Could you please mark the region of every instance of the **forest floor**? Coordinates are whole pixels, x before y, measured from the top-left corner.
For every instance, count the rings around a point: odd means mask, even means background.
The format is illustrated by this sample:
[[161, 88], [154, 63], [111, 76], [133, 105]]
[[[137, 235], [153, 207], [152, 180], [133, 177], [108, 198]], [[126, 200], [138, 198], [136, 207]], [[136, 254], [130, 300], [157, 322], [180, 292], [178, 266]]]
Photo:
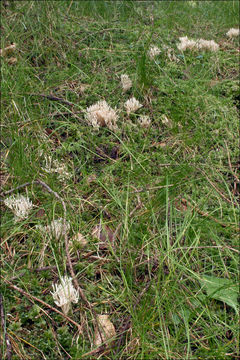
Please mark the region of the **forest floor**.
[[[0, 305], [2, 330], [0, 339], [3, 359], [169, 359], [237, 359], [239, 352], [238, 296], [239, 266], [239, 123], [239, 37], [228, 37], [226, 32], [239, 26], [239, 3], [235, 1], [39, 1], [8, 1], [1, 4], [1, 55], [2, 77], [1, 91], [2, 111], [1, 134], [1, 266]], [[64, 275], [73, 278], [72, 303], [68, 309], [59, 303], [66, 294], [53, 294]], [[199, 38], [214, 41], [220, 48], [216, 49], [197, 46]], [[187, 37], [197, 42], [190, 49], [181, 48], [179, 38]], [[127, 101], [134, 97], [137, 101], [132, 109]]]

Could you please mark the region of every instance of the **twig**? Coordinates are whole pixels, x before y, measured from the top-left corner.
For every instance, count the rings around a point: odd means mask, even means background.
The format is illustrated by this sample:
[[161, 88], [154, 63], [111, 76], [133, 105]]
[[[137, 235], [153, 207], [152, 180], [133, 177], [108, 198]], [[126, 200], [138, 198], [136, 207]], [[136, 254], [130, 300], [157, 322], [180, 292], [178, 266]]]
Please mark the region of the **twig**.
[[91, 351], [86, 353], [82, 355], [81, 354], [81, 358], [88, 357], [88, 359], [90, 355], [91, 356], [103, 351], [105, 349], [105, 345], [101, 345]]
[[32, 272], [39, 272], [49, 270], [56, 270], [57, 268], [57, 266], [45, 266], [45, 267], [29, 269], [27, 269], [24, 271], [14, 276], [7, 280], [11, 281], [15, 281], [13, 280], [18, 279], [24, 276], [25, 275], [27, 271]]
[[12, 356], [12, 351], [11, 342], [10, 342], [8, 334], [6, 330], [5, 317], [4, 311], [3, 298], [2, 294], [0, 292], [0, 307], [1, 325], [3, 333], [5, 333], [6, 352], [7, 359], [10, 360], [11, 360]]
[[23, 338], [19, 336], [15, 333], [13, 331], [9, 330], [9, 336], [11, 339], [13, 346], [14, 351], [16, 352], [19, 357], [19, 359], [23, 359], [22, 355], [19, 349], [19, 347], [15, 341], [14, 341], [13, 337], [15, 337], [19, 342], [23, 342], [25, 344], [29, 347], [31, 347], [36, 350], [40, 352], [43, 360], [47, 360], [42, 351], [38, 348]]
[[38, 94], [29, 94], [27, 95], [34, 96], [39, 96], [47, 99], [53, 101], [57, 101], [70, 106], [75, 106], [75, 104], [70, 102], [66, 100], [52, 95]]
[[197, 206], [194, 206], [188, 201], [184, 198], [182, 198], [181, 201], [184, 205], [189, 206], [194, 210], [196, 210], [199, 214], [212, 220], [220, 225], [225, 228], [226, 227], [231, 227], [235, 229], [233, 230], [240, 231], [240, 228], [236, 227], [232, 226], [234, 225], [229, 225], [221, 222], [206, 212], [201, 211]]
[[85, 112], [83, 111], [73, 112], [73, 111], [69, 109], [68, 112], [64, 112], [60, 113], [57, 112], [51, 113], [48, 115], [55, 117], [60, 117], [69, 115], [70, 116], [77, 119], [77, 120], [85, 125], [86, 125], [86, 120], [77, 115], [77, 114], [81, 114]]
[[71, 0], [70, 4], [67, 10], [67, 16], [69, 12], [73, 2], [73, 0]]
[[77, 327], [79, 331], [82, 331], [82, 329], [80, 325], [69, 317], [57, 309], [53, 307], [47, 303], [40, 299], [34, 296], [27, 293], [27, 292], [11, 283], [9, 280], [3, 279], [5, 278], [1, 275], [0, 275], [4, 282], [8, 284], [11, 288], [17, 291], [28, 298], [30, 301], [34, 303], [33, 299], [34, 300], [40, 303], [46, 307], [59, 314], [67, 320]]
[[[224, 200], [231, 204], [232, 204], [232, 202], [232, 201], [225, 196], [216, 186], [208, 177], [204, 171], [202, 170], [200, 170], [205, 176], [208, 181], [211, 185], [218, 193]], [[233, 202], [236, 206], [237, 204], [233, 201]]]
[[70, 110], [66, 111], [68, 112], [58, 112], [56, 111], [52, 113], [49, 113], [49, 115], [53, 117], [57, 117], [68, 116], [68, 115], [76, 118], [79, 120], [80, 120], [85, 123], [86, 123], [86, 121], [78, 116], [78, 114], [82, 114], [85, 112], [81, 111], [74, 112]]
[[[26, 270], [8, 279], [9, 281], [13, 281], [22, 277], [28, 272], [26, 271], [33, 272], [38, 272], [50, 270], [57, 270], [57, 266], [53, 266], [48, 266], [36, 268], [24, 269]], [[92, 254], [96, 253], [93, 251], [86, 254], [82, 254], [81, 256], [83, 259], [88, 258], [89, 258], [93, 260], [100, 260], [106, 262], [110, 261], [109, 259], [101, 258]], [[72, 261], [72, 264], [75, 265], [79, 263], [79, 261]]]
[[28, 182], [26, 183], [25, 183], [16, 187], [16, 188], [6, 191], [5, 191], [1, 193], [0, 192], [0, 196], [5, 196], [11, 193], [24, 187], [28, 186], [32, 184], [32, 182]]
[[134, 209], [132, 209], [128, 216], [129, 216], [130, 219], [133, 215], [138, 209], [142, 208], [143, 205], [140, 200], [139, 195], [137, 195], [138, 199], [138, 202]]
[[30, 269], [28, 270], [33, 271], [39, 272], [49, 270], [56, 270], [57, 268], [57, 266], [47, 266], [43, 267]]

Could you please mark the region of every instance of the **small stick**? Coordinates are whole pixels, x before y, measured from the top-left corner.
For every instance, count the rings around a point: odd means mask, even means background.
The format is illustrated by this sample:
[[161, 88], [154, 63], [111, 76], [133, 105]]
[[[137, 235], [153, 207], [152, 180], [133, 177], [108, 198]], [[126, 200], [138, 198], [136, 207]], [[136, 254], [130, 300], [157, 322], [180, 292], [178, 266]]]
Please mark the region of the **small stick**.
[[[208, 177], [204, 171], [202, 170], [200, 170], [205, 176], [208, 181], [211, 185], [218, 193], [224, 200], [231, 204], [232, 204], [232, 201], [227, 198], [216, 186]], [[234, 201], [233, 203], [236, 205], [236, 204]]]
[[[221, 222], [212, 216], [210, 215], [206, 212], [201, 211], [197, 206], [194, 206], [188, 201], [184, 198], [182, 198], [181, 201], [183, 204], [188, 205], [193, 209], [195, 209], [199, 214], [212, 220], [220, 225], [225, 228], [226, 227], [233, 227], [232, 225], [225, 224]], [[236, 227], [236, 228], [234, 227], [234, 230], [239, 231], [240, 231], [240, 228]]]
[[32, 184], [32, 182], [29, 182], [25, 183], [16, 187], [16, 188], [6, 191], [1, 193], [0, 196], [5, 196], [17, 190], [30, 185]]
[[70, 106], [74, 106], [75, 104], [63, 99], [52, 95], [38, 94], [29, 94], [27, 95], [34, 96], [39, 96], [44, 98], [48, 98], [46, 99], [53, 101], [58, 101], [62, 103]]
[[77, 327], [79, 331], [82, 331], [82, 329], [80, 325], [62, 312], [55, 308], [50, 305], [42, 300], [34, 296], [29, 294], [22, 289], [16, 286], [9, 281], [7, 280], [1, 275], [1, 278], [13, 289], [17, 291], [28, 298], [32, 303], [34, 303], [33, 299], [34, 300], [40, 303], [51, 310], [59, 314], [67, 320]]
[[58, 112], [50, 113], [49, 115], [53, 117], [57, 117], [70, 116], [77, 119], [84, 124], [86, 124], [86, 121], [82, 118], [79, 116], [78, 115], [78, 114], [82, 114], [83, 112], [84, 111], [74, 112], [73, 111], [69, 109], [68, 112]]
[[91, 356], [103, 351], [105, 348], [105, 346], [103, 345], [101, 345], [91, 351], [86, 353], [82, 355], [81, 354], [81, 358], [88, 357], [88, 359], [90, 355]]
[[4, 311], [3, 298], [2, 294], [0, 292], [0, 307], [1, 325], [3, 333], [5, 333], [6, 351], [6, 355], [8, 360], [11, 360], [12, 357], [12, 353], [11, 342], [10, 342], [8, 334], [6, 330], [5, 317]]
[[57, 266], [44, 266], [46, 267], [39, 268], [27, 269], [24, 271], [20, 273], [15, 276], [14, 276], [7, 280], [12, 281], [14, 281], [12, 280], [18, 279], [24, 276], [27, 272], [27, 271], [32, 272], [39, 272], [49, 270], [57, 270]]
[[74, 118], [78, 119], [79, 122], [84, 124], [85, 126], [87, 121], [76, 114], [80, 114], [84, 112], [83, 111], [77, 112], [73, 112], [73, 111], [69, 109], [68, 112], [59, 113], [55, 112], [56, 113], [51, 113], [48, 115], [55, 117], [60, 117], [69, 115], [70, 116]]
[[67, 16], [69, 12], [73, 2], [73, 0], [71, 0], [71, 2], [67, 10]]
[[[27, 271], [32, 272], [40, 272], [50, 270], [57, 270], [57, 266], [53, 266], [48, 266], [36, 268], [30, 268], [8, 279], [11, 282], [24, 276], [25, 274], [26, 276]], [[83, 259], [88, 258], [95, 260], [101, 260], [107, 262], [111, 260], [107, 259], [92, 255], [96, 252], [92, 251], [85, 254], [80, 255]], [[72, 261], [73, 265], [75, 265], [80, 261]]]

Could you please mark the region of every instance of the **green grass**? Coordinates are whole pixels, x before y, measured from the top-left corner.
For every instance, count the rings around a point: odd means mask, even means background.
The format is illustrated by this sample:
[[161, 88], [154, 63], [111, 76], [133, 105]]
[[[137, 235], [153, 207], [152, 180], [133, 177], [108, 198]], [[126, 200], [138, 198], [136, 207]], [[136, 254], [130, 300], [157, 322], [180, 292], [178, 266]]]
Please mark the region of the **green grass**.
[[[114, 359], [237, 359], [239, 352], [238, 301], [236, 288], [239, 281], [239, 216], [237, 171], [239, 167], [238, 133], [239, 89], [238, 39], [229, 40], [225, 35], [228, 30], [239, 25], [239, 5], [237, 1], [202, 1], [192, 7], [188, 1], [139, 2], [133, 1], [9, 1], [6, 7], [2, 3], [1, 48], [16, 42], [16, 53], [2, 58], [1, 184], [3, 192], [40, 178], [64, 199], [67, 207], [67, 221], [72, 225], [67, 238], [72, 241], [74, 234], [80, 233], [89, 241], [83, 248], [74, 240], [71, 252], [72, 260], [79, 284], [97, 314], [108, 314], [115, 328], [117, 337], [110, 350], [102, 349], [95, 358]], [[12, 348], [12, 359], [79, 359], [94, 348], [94, 318], [84, 302], [78, 300], [69, 316], [83, 327], [80, 335], [72, 324], [55, 312], [9, 287], [6, 279], [26, 292], [57, 308], [51, 294], [53, 282], [58, 282], [60, 275], [68, 274], [64, 239], [51, 239], [36, 230], [35, 225], [46, 225], [64, 215], [61, 203], [39, 186], [35, 184], [14, 192], [29, 196], [35, 205], [28, 218], [16, 223], [12, 212], [1, 202], [1, 292], [4, 302], [5, 328], [1, 335], [2, 358], [7, 358], [4, 331], [8, 333]], [[106, 127], [95, 130], [85, 122], [85, 109], [100, 100], [106, 100], [110, 106], [118, 109], [118, 130], [114, 133]], [[213, 40], [221, 46], [218, 52], [180, 52], [177, 48], [180, 36]], [[98, 239], [92, 235], [93, 228], [100, 223], [114, 231], [120, 229], [114, 241]], [[44, 171], [46, 156], [65, 165], [69, 175], [62, 180], [58, 173]], [[122, 105], [134, 95], [144, 106], [128, 117]], [[121, 92], [120, 74], [129, 74], [134, 86], [126, 93]], [[148, 129], [138, 126], [139, 114], [151, 116], [151, 125]], [[161, 53], [152, 60], [147, 54], [152, 43], [160, 48]], [[73, 107], [38, 95], [52, 95], [73, 102]], [[171, 61], [164, 46], [170, 47], [178, 60]], [[119, 342], [119, 335], [128, 320], [130, 325]], [[171, 121], [170, 127], [163, 124], [162, 119], [165, 114]], [[14, 65], [8, 63], [12, 55], [18, 60]], [[83, 84], [88, 85], [84, 91], [79, 87]], [[36, 272], [39, 267], [48, 269]]]

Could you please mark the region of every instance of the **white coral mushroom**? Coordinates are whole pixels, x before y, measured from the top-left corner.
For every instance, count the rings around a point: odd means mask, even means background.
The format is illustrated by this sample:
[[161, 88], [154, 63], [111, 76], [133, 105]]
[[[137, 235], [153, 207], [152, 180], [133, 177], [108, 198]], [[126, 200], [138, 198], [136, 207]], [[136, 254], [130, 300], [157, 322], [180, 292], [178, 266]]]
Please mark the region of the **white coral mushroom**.
[[117, 121], [118, 117], [116, 111], [109, 106], [105, 100], [101, 101], [99, 101], [95, 104], [94, 104], [87, 108], [86, 112], [86, 116], [87, 122], [91, 125], [96, 129], [99, 129], [100, 126], [103, 127], [105, 126], [114, 131], [115, 130], [117, 129]]
[[219, 45], [213, 40], [209, 40], [199, 39], [198, 41], [197, 39], [196, 45], [198, 49], [204, 49], [212, 51], [218, 51], [219, 49]]
[[189, 40], [187, 36], [183, 37], [181, 37], [179, 38], [180, 42], [177, 46], [177, 48], [181, 51], [185, 51], [187, 49], [194, 49], [196, 46], [196, 41], [190, 39]]
[[15, 222], [25, 219], [28, 217], [30, 211], [33, 207], [33, 205], [29, 198], [19, 194], [17, 196], [13, 195], [8, 198], [4, 200], [4, 204], [13, 211], [13, 212], [15, 216]]
[[60, 163], [57, 159], [53, 159], [52, 156], [45, 156], [45, 167], [42, 169], [48, 173], [57, 173], [58, 178], [62, 181], [68, 179], [72, 177], [72, 175], [69, 171], [68, 173], [67, 165], [64, 163]]
[[140, 116], [139, 120], [140, 126], [144, 128], [148, 128], [150, 126], [151, 122], [151, 120], [149, 116], [147, 115], [143, 115], [141, 116]]
[[239, 36], [240, 30], [239, 32], [239, 28], [232, 28], [225, 34], [230, 38]]
[[[60, 237], [64, 235], [64, 221], [62, 218], [58, 218], [60, 219], [53, 220], [50, 224], [46, 226], [38, 225], [37, 224], [36, 229], [40, 230], [40, 232], [44, 234], [48, 234], [51, 238], [55, 238], [56, 240], [60, 239]], [[69, 231], [70, 227], [70, 225], [67, 221], [66, 223], [66, 231]]]
[[128, 91], [132, 86], [132, 82], [128, 75], [126, 74], [122, 74], [121, 77], [121, 81], [122, 87], [124, 92]]
[[126, 108], [127, 114], [129, 114], [136, 111], [143, 106], [137, 99], [134, 98], [136, 97], [133, 97], [131, 98], [125, 102], [124, 107]]
[[52, 285], [54, 292], [51, 292], [54, 301], [57, 306], [61, 307], [64, 314], [68, 314], [69, 311], [71, 306], [71, 303], [77, 303], [79, 300], [79, 295], [78, 290], [75, 289], [72, 283], [72, 278], [67, 276], [63, 276], [65, 277], [60, 277], [60, 284], [54, 284]]
[[148, 53], [151, 59], [153, 59], [153, 58], [161, 53], [161, 50], [156, 46], [151, 46]]
[[177, 47], [180, 51], [184, 51], [188, 49], [193, 50], [199, 50], [203, 49], [212, 51], [216, 51], [219, 49], [219, 45], [213, 40], [209, 40], [201, 39], [196, 40], [190, 39], [186, 36], [185, 37], [181, 37], [179, 38], [180, 42], [177, 46]]

